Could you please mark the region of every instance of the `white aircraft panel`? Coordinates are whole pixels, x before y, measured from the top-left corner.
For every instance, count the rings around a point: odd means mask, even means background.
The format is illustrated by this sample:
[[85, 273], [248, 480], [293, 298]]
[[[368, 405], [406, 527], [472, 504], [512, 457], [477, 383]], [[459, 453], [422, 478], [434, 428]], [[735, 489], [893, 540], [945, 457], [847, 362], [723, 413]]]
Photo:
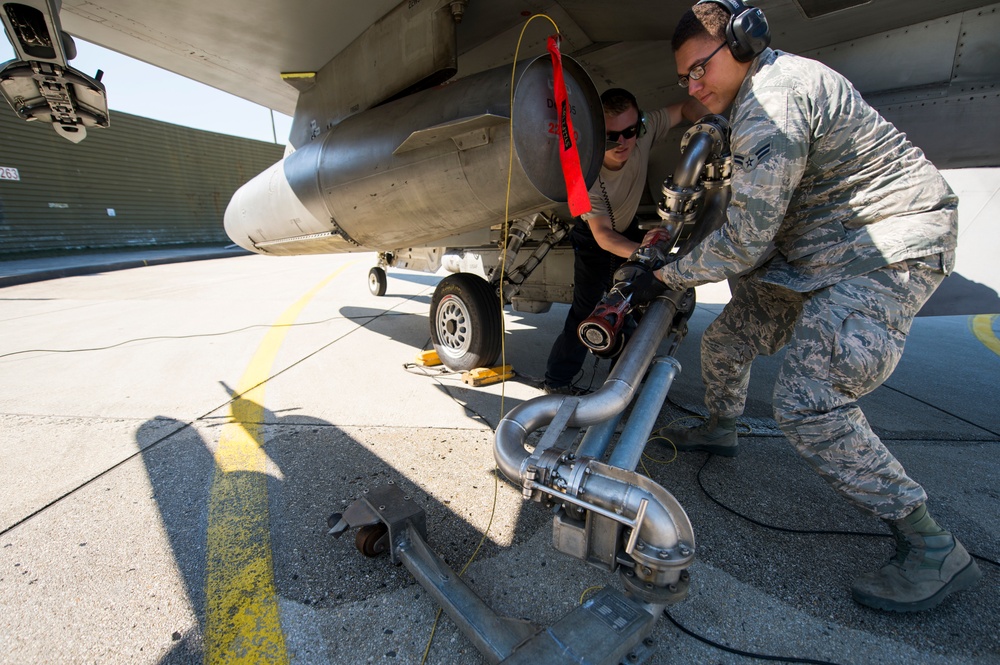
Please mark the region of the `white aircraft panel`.
[[951, 79], [953, 62], [962, 24], [955, 16], [905, 27], [881, 34], [861, 38], [824, 48], [803, 52], [802, 55], [822, 61], [848, 78], [860, 92], [865, 93], [916, 87], [945, 82]]

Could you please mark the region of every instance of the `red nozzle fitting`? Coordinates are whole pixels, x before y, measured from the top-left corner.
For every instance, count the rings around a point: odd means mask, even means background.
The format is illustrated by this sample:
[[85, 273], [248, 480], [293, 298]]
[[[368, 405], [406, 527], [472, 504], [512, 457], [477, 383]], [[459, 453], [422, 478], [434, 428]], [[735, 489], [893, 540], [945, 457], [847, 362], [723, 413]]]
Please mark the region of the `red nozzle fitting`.
[[663, 227], [657, 227], [648, 232], [642, 242], [642, 246], [651, 246], [669, 242], [672, 238], [671, 232], [667, 229]]
[[595, 353], [600, 354], [606, 353], [615, 347], [616, 341], [631, 308], [629, 301], [616, 291], [612, 291], [602, 302], [598, 304], [593, 313], [578, 326], [578, 335], [582, 343]]

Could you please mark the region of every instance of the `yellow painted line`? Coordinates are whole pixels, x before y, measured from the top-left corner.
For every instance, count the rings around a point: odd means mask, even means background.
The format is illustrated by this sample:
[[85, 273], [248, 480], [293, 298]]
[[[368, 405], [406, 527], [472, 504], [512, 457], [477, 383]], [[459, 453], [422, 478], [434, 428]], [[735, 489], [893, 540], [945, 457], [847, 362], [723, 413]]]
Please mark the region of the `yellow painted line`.
[[1000, 341], [993, 329], [994, 323], [999, 315], [995, 314], [989, 315], [982, 314], [971, 317], [971, 327], [974, 334], [980, 342], [1000, 357]]
[[235, 398], [231, 405], [231, 421], [223, 426], [215, 455], [216, 467], [209, 495], [207, 537], [205, 663], [289, 663], [289, 656], [281, 627], [273, 573], [268, 506], [265, 444], [262, 427], [264, 419], [264, 389], [276, 356], [291, 324], [315, 295], [341, 273], [358, 262], [353, 262], [338, 269], [285, 311], [266, 334], [238, 385]]

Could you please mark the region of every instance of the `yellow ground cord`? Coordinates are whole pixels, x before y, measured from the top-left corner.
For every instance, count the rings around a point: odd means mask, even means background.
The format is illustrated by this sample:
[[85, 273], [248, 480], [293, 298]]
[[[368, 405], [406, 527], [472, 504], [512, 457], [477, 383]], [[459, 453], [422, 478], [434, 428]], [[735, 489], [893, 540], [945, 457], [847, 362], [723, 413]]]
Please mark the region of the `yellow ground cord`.
[[970, 317], [970, 326], [974, 334], [979, 341], [989, 349], [1000, 357], [1000, 340], [994, 330], [994, 324], [1000, 315], [996, 314], [983, 314]]
[[209, 495], [207, 535], [205, 663], [288, 663], [289, 657], [280, 621], [271, 550], [266, 467], [268, 460], [263, 446], [264, 392], [274, 361], [289, 328], [316, 294], [346, 269], [358, 262], [353, 262], [338, 269], [287, 309], [265, 335], [238, 385], [236, 395], [230, 405], [232, 420], [222, 427], [218, 449], [215, 454], [216, 468]]
[[[504, 276], [504, 268], [506, 264], [507, 241], [509, 222], [509, 205], [512, 176], [514, 147], [513, 136], [513, 119], [515, 76], [519, 52], [525, 31], [530, 23], [537, 18], [547, 19], [551, 23], [558, 34], [560, 29], [553, 19], [543, 14], [537, 14], [530, 17], [523, 26], [517, 42], [512, 69], [510, 90], [509, 157], [502, 240], [503, 248], [500, 258], [501, 273], [499, 282], [500, 286], [499, 302], [501, 325], [501, 366], [507, 366], [506, 357], [506, 327], [503, 290]], [[493, 500], [489, 522], [476, 548], [459, 573], [460, 578], [478, 555], [490, 531], [495, 516], [499, 487], [499, 469], [494, 465], [493, 473], [494, 481]], [[420, 664], [426, 663], [442, 611], [438, 608]], [[505, 415], [506, 373], [501, 381], [500, 419]]]

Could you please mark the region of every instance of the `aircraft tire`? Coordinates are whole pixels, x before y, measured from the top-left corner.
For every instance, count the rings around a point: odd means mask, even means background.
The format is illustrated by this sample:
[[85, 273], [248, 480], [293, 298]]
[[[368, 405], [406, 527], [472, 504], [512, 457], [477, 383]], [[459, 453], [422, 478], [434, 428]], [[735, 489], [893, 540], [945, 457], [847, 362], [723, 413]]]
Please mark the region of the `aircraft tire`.
[[489, 283], [477, 275], [469, 273], [457, 273], [444, 278], [436, 288], [431, 302], [430, 313], [431, 339], [435, 350], [444, 365], [452, 371], [466, 371], [481, 367], [491, 367], [500, 355], [501, 337], [501, 312], [498, 297]]
[[370, 269], [368, 276], [368, 286], [371, 294], [379, 297], [384, 296], [387, 290], [387, 275], [385, 270], [380, 267], [374, 267]]

